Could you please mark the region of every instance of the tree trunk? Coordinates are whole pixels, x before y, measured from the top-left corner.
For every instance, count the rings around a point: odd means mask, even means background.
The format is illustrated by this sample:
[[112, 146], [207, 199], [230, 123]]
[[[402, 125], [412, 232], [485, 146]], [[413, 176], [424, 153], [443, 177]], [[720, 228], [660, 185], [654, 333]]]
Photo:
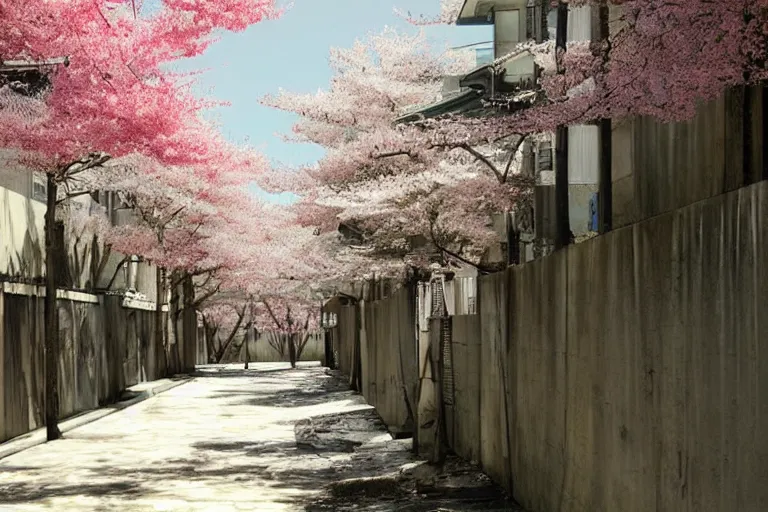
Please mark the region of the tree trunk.
[[47, 440], [51, 441], [61, 438], [61, 433], [58, 427], [59, 406], [58, 383], [59, 342], [58, 333], [58, 313], [56, 305], [55, 228], [57, 185], [54, 175], [47, 173], [47, 208], [44, 219], [45, 243], [45, 257], [46, 275], [45, 286], [46, 294], [44, 303], [45, 361], [45, 419]]
[[297, 354], [296, 339], [295, 341], [296, 334], [288, 334], [288, 345], [289, 357], [290, 363], [292, 368], [296, 368], [297, 362]]
[[296, 359], [298, 362], [301, 358], [306, 346], [309, 342], [310, 334], [308, 330], [306, 330], [299, 336], [297, 336], [297, 340], [299, 340], [297, 344], [296, 355]]
[[183, 372], [193, 372], [197, 363], [198, 345], [197, 318], [194, 304], [195, 300], [194, 283], [192, 277], [187, 274], [182, 281], [182, 298], [183, 302], [182, 317], [182, 328], [184, 348], [183, 353]]
[[226, 340], [222, 342], [216, 354], [215, 361], [216, 364], [221, 364], [223, 359], [227, 353], [241, 325], [244, 318], [244, 312], [242, 313], [238, 312], [238, 319], [233, 330], [231, 332]]
[[203, 315], [203, 327], [205, 339], [207, 350], [207, 359], [209, 363], [215, 363], [214, 359], [216, 351], [215, 346], [214, 339], [219, 328], [213, 326], [209, 324]]
[[[164, 297], [164, 285], [163, 272], [161, 268], [157, 266], [156, 273], [156, 302], [154, 324], [154, 331], [156, 354], [162, 353], [165, 359], [166, 352], [165, 337], [163, 331], [163, 313], [162, 309]], [[167, 371], [167, 363], [162, 366]]]
[[[171, 296], [169, 303], [169, 310], [165, 321], [170, 323], [170, 330], [164, 329], [166, 335], [172, 335], [172, 339], [169, 339], [169, 345], [171, 352], [169, 359], [169, 363], [173, 374], [177, 374], [182, 372], [183, 365], [182, 360], [184, 356], [182, 345], [182, 340], [180, 335], [179, 324], [183, 310], [181, 304], [181, 297], [176, 272], [172, 272], [168, 280]], [[183, 326], [180, 334], [184, 335]]]
[[[246, 331], [245, 352], [245, 358], [244, 369], [247, 370], [249, 369], [249, 359], [250, 361], [249, 345], [248, 332], [252, 331], [250, 329]], [[254, 332], [254, 341], [256, 337], [255, 334], [255, 329]]]

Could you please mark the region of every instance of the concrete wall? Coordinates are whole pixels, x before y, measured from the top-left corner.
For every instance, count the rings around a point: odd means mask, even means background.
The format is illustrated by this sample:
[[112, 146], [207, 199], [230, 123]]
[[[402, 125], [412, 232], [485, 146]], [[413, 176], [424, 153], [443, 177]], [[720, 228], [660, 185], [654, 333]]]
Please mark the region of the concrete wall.
[[[125, 307], [121, 296], [99, 296], [61, 291], [58, 303], [61, 358], [59, 364], [60, 417], [65, 417], [115, 401], [124, 389], [140, 382], [162, 378], [168, 374], [166, 351], [162, 344], [155, 342], [153, 325], [154, 317], [153, 306]], [[42, 426], [44, 413], [44, 366], [43, 301], [41, 290], [35, 287], [5, 283], [0, 288], [0, 442]]]
[[[359, 363], [361, 370], [361, 391], [368, 402], [376, 407], [379, 414], [393, 432], [413, 432], [416, 420], [419, 382], [419, 358], [417, 336], [415, 325], [415, 291], [407, 286], [395, 291], [388, 299], [369, 302], [362, 301], [357, 306], [332, 304], [327, 305], [325, 311], [337, 313], [338, 323], [330, 331], [337, 367], [345, 374], [351, 376], [355, 375], [355, 366]], [[360, 329], [357, 333], [356, 308], [360, 316]], [[355, 351], [356, 339], [360, 339], [360, 350]]]
[[[449, 441], [457, 453], [478, 462], [496, 480], [506, 486], [529, 512], [605, 512], [768, 510], [768, 439], [764, 434], [768, 429], [768, 310], [768, 181], [715, 197], [593, 239], [505, 272], [483, 277], [479, 284], [479, 315], [453, 317], [451, 346], [452, 402], [447, 408]], [[377, 303], [366, 324], [367, 352], [378, 355], [363, 371], [372, 404], [389, 404], [377, 394], [399, 379], [392, 338], [382, 330], [400, 331], [404, 329], [379, 318], [407, 318], [393, 313], [397, 297]], [[387, 422], [399, 422], [401, 417], [387, 413]]]
[[361, 352], [363, 393], [369, 403], [375, 406], [382, 419], [393, 431], [412, 432], [415, 419], [416, 397], [418, 382], [418, 350], [416, 341], [415, 318], [415, 303], [410, 289], [405, 287], [396, 291], [389, 299], [365, 303], [364, 316], [363, 348]]
[[694, 119], [680, 123], [662, 123], [650, 118], [642, 117], [613, 123], [613, 176], [614, 226], [623, 226], [683, 207], [692, 203], [737, 189], [744, 184], [743, 131], [742, 107], [745, 100], [753, 105], [753, 137], [752, 164], [747, 174], [752, 182], [759, 179], [763, 164], [764, 151], [759, 142], [762, 138], [762, 88], [752, 88], [745, 95], [743, 90], [729, 90], [719, 99], [702, 105]]
[[[248, 349], [248, 358], [250, 362], [272, 362], [289, 361], [288, 353], [282, 356], [269, 342], [270, 333], [259, 333], [258, 337], [254, 340], [251, 335], [247, 335]], [[302, 361], [320, 361], [324, 360], [324, 344], [323, 333], [312, 333], [309, 337], [299, 360]], [[227, 354], [222, 362], [227, 363], [245, 362], [246, 358], [246, 336], [242, 335], [238, 335], [236, 339], [232, 342], [234, 349]], [[205, 346], [204, 339], [200, 345]]]
[[480, 447], [481, 403], [479, 399], [482, 380], [481, 376], [480, 325], [480, 317], [476, 315], [463, 315], [452, 318], [452, 346], [454, 389], [454, 419], [452, 433], [452, 445], [457, 454], [467, 460], [477, 463], [481, 460], [480, 453]]
[[327, 311], [336, 313], [338, 319], [336, 327], [330, 329], [331, 337], [336, 364], [338, 369], [345, 375], [352, 376], [354, 372], [355, 358], [356, 318], [356, 307], [352, 305], [340, 306], [336, 305]]
[[[758, 433], [768, 428], [768, 405], [763, 396], [768, 390], [768, 359], [761, 357], [768, 349], [768, 274], [760, 256], [768, 253], [768, 183], [764, 182], [615, 232], [519, 268], [481, 280], [480, 307], [483, 382], [480, 393], [481, 465], [500, 482], [514, 481], [514, 495], [530, 511], [763, 510], [768, 506], [768, 491], [763, 484], [768, 467], [768, 441]], [[499, 332], [503, 323], [493, 319], [506, 300], [511, 323], [505, 345]], [[506, 419], [495, 410], [508, 394]], [[509, 441], [508, 461], [503, 437]]]

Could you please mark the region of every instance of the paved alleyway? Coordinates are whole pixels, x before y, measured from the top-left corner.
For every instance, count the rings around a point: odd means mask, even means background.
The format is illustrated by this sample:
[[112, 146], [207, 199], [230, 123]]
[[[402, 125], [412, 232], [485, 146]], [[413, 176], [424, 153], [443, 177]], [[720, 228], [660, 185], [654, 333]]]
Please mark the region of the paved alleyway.
[[0, 461], [0, 510], [106, 511], [119, 510], [203, 510], [216, 511], [239, 510], [303, 510], [301, 504], [335, 479], [330, 462], [331, 454], [314, 453], [296, 447], [294, 425], [297, 420], [314, 415], [364, 408], [362, 398], [344, 390], [320, 368], [280, 371], [281, 365], [256, 365], [258, 370], [243, 371], [234, 368], [211, 370], [204, 376], [129, 408], [67, 433], [66, 439], [27, 450]]

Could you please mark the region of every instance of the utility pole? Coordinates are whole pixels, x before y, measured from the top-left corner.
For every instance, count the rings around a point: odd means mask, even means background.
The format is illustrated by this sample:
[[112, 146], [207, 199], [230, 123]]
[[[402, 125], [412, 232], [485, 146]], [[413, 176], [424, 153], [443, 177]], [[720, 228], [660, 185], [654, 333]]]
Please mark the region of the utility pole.
[[[612, 120], [606, 117], [598, 120], [599, 138], [599, 178], [598, 211], [599, 233], [603, 234], [609, 232], [613, 229], [612, 213], [613, 209], [612, 190]], [[609, 7], [607, 0], [602, 0], [598, 8], [598, 28], [599, 50], [602, 54], [603, 64], [603, 69], [605, 73], [610, 50]]]
[[[568, 168], [568, 145], [569, 131], [567, 125], [559, 125], [556, 129], [556, 143], [555, 197], [556, 224], [555, 245], [556, 250], [562, 249], [571, 243], [572, 237], [570, 227], [568, 191], [569, 187]], [[563, 59], [567, 46], [568, 5], [564, 0], [559, 0], [557, 8], [556, 51], [557, 74], [565, 74]]]

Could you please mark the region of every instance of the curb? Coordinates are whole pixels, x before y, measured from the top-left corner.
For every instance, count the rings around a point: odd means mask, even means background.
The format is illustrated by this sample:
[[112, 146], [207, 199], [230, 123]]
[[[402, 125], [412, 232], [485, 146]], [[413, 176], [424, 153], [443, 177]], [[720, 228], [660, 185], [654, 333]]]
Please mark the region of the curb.
[[[128, 400], [107, 405], [103, 407], [82, 413], [60, 422], [59, 427], [62, 435], [75, 429], [99, 420], [137, 404], [159, 394], [192, 381], [195, 377], [189, 376], [175, 381], [162, 384], [156, 387], [147, 389], [138, 393], [138, 395]], [[0, 444], [0, 460], [39, 445], [47, 443], [45, 426], [12, 439]]]

